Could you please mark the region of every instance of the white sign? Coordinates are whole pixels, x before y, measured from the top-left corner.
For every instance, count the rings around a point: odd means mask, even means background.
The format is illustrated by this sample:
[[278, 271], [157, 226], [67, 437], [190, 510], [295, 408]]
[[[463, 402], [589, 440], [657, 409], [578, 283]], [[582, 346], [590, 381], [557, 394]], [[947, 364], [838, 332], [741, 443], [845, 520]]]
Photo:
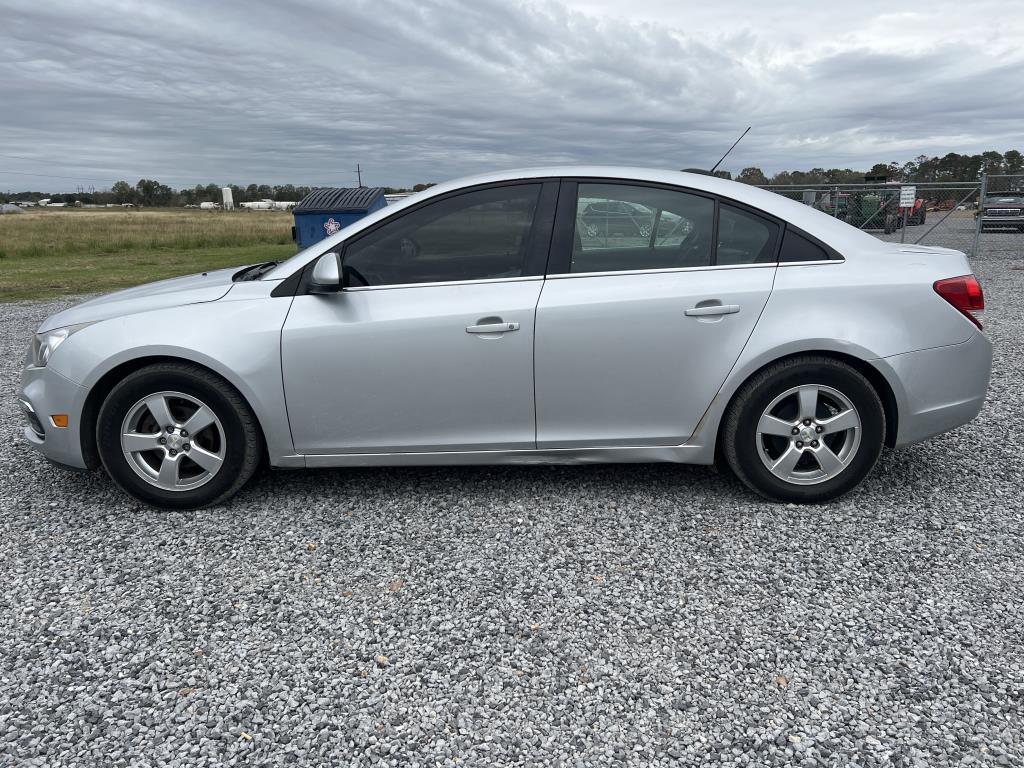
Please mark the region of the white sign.
[[916, 199], [916, 186], [901, 186], [900, 191], [899, 206], [911, 208], [914, 206]]

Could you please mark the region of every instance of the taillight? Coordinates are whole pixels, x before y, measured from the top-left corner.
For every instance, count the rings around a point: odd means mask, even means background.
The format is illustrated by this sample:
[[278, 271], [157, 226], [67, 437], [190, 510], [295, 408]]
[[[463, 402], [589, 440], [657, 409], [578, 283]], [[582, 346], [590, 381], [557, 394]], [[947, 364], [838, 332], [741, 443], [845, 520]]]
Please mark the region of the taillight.
[[933, 285], [934, 289], [939, 295], [971, 321], [981, 330], [982, 325], [976, 314], [984, 310], [985, 306], [983, 292], [980, 284], [973, 274], [936, 281]]

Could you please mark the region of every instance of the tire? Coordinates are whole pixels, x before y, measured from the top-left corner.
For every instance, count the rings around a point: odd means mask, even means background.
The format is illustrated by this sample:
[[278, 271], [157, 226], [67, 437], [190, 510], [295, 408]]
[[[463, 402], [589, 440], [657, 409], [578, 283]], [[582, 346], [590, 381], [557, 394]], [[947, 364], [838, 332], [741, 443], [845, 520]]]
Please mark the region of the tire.
[[[99, 412], [96, 433], [98, 450], [105, 470], [118, 486], [137, 499], [156, 507], [171, 509], [196, 509], [220, 503], [237, 493], [255, 472], [263, 454], [262, 435], [255, 416], [243, 397], [231, 385], [205, 368], [187, 363], [159, 363], [142, 368], [125, 377], [108, 394]], [[192, 435], [184, 427], [194, 425]]]
[[[731, 469], [745, 485], [769, 499], [799, 503], [820, 503], [839, 497], [859, 485], [874, 467], [881, 453], [886, 432], [885, 412], [877, 392], [861, 373], [846, 363], [823, 356], [804, 356], [778, 362], [759, 372], [741, 387], [727, 411], [722, 430], [722, 451]], [[802, 392], [817, 390], [815, 418], [809, 426], [799, 419]], [[797, 459], [791, 472], [784, 471], [786, 456]], [[855, 422], [856, 426], [839, 431], [841, 426]], [[766, 412], [777, 421], [761, 420]], [[779, 462], [776, 474], [768, 465]], [[764, 429], [778, 431], [772, 434], [763, 434]], [[793, 427], [802, 431], [792, 436]]]

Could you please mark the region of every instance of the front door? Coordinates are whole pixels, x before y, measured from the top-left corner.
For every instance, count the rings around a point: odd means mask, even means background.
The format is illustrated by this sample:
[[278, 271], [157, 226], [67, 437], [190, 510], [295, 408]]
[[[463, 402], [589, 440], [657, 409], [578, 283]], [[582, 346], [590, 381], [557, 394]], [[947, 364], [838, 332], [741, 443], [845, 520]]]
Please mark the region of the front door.
[[564, 183], [551, 260], [560, 274], [549, 274], [537, 309], [536, 370], [538, 448], [682, 445], [691, 435], [740, 354], [771, 292], [779, 225], [749, 211], [718, 203], [710, 197], [657, 187], [611, 183], [579, 183]]
[[523, 183], [472, 190], [436, 200], [400, 213], [342, 246], [343, 291], [337, 294], [296, 296], [282, 333], [282, 364], [289, 418], [296, 451], [303, 454], [419, 452], [535, 448], [533, 342], [535, 309], [542, 285], [556, 184]]

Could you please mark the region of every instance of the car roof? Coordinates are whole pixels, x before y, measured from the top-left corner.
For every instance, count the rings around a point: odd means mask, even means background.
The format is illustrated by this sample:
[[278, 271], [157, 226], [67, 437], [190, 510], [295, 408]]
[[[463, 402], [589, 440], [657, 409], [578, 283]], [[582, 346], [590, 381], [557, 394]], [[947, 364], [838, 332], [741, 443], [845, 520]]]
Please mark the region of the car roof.
[[621, 166], [576, 165], [512, 169], [462, 177], [441, 183], [414, 194], [365, 217], [311, 246], [264, 275], [263, 280], [283, 279], [316, 256], [326, 252], [353, 234], [404, 209], [448, 193], [475, 186], [522, 180], [558, 178], [636, 181], [676, 186], [709, 193], [756, 208], [790, 223], [821, 240], [845, 256], [848, 251], [879, 249], [879, 241], [870, 235], [828, 214], [779, 194], [746, 184], [699, 173]]

